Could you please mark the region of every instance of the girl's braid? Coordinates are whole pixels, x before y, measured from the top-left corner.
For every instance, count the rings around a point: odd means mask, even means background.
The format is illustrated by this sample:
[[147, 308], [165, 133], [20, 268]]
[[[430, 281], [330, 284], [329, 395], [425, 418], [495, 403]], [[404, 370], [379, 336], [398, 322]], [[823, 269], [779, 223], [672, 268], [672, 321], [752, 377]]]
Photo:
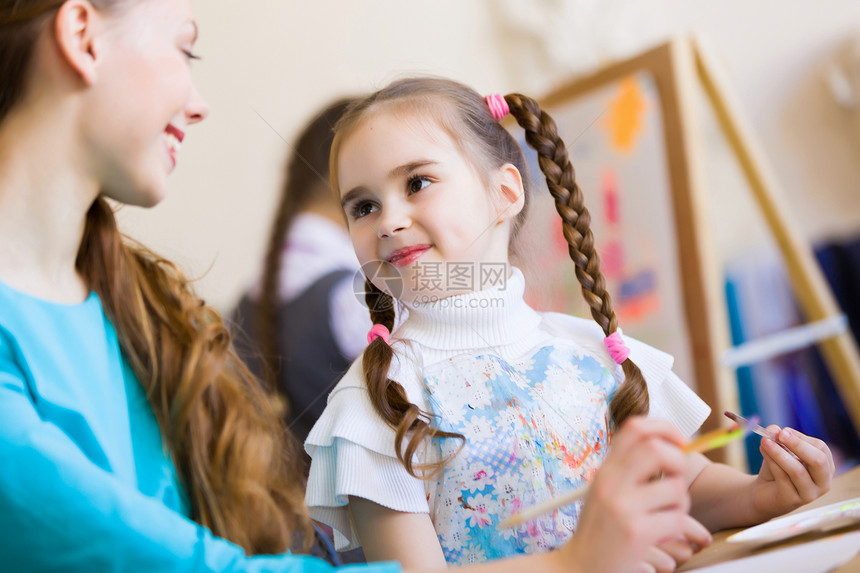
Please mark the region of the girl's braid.
[[[433, 428], [430, 423], [430, 416], [411, 403], [403, 386], [388, 377], [390, 365], [395, 353], [390, 345], [381, 338], [377, 338], [367, 346], [363, 356], [362, 367], [372, 403], [375, 409], [389, 425], [396, 429], [395, 446], [398, 458], [410, 474], [416, 477], [427, 477], [419, 473], [423, 470], [429, 470], [430, 475], [441, 468], [444, 462], [418, 467], [413, 466], [413, 456], [424, 441], [436, 437], [449, 437], [465, 440], [461, 434], [445, 432]], [[393, 329], [395, 317], [393, 298], [379, 289], [368, 279], [366, 281], [365, 298], [373, 323], [385, 326], [389, 331]]]
[[[600, 266], [599, 256], [594, 246], [594, 240], [590, 225], [590, 214], [585, 206], [582, 192], [576, 182], [574, 169], [569, 159], [565, 144], [559, 136], [554, 120], [532, 99], [520, 94], [505, 95], [511, 113], [525, 132], [526, 142], [537, 151], [539, 165], [546, 178], [548, 188], [554, 198], [557, 211], [562, 218], [563, 234], [569, 245], [569, 254], [575, 265], [575, 271], [583, 295], [594, 319], [607, 337], [617, 330], [617, 320]], [[626, 378], [610, 403], [610, 412], [616, 427], [631, 415], [646, 414], [650, 408], [647, 386], [639, 368], [628, 358], [621, 364]]]

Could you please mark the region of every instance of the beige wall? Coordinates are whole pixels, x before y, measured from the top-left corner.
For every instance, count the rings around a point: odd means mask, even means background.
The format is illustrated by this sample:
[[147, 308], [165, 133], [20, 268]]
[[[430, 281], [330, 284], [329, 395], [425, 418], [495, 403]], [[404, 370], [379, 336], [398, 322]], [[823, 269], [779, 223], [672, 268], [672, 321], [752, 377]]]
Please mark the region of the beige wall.
[[[789, 214], [805, 237], [812, 242], [860, 233], [860, 123], [851, 121], [852, 114], [839, 107], [824, 82], [825, 69], [846, 42], [860, 27], [860, 3], [848, 1], [809, 2], [801, 1], [755, 1], [730, 0], [718, 3], [676, 0], [677, 16], [688, 26], [705, 34], [721, 62], [746, 119], [760, 145], [781, 188]], [[715, 240], [723, 260], [770, 242], [733, 159], [714, 123], [704, 123], [707, 179]]]
[[[126, 232], [181, 263], [191, 276], [202, 276], [198, 290], [215, 305], [226, 310], [258, 271], [287, 145], [306, 116], [332, 97], [374, 89], [401, 75], [430, 72], [463, 80], [482, 92], [530, 89], [536, 95], [577, 71], [648, 45], [675, 31], [694, 30], [705, 34], [723, 64], [743, 108], [785, 188], [787, 200], [805, 235], [815, 238], [860, 229], [860, 161], [860, 138], [824, 89], [819, 70], [846, 34], [860, 24], [860, 4], [853, 0], [806, 1], [678, 0], [604, 1], [602, 11], [565, 11], [571, 30], [590, 30], [594, 33], [551, 38], [538, 45], [501, 18], [499, 0], [301, 0], [257, 0], [247, 3], [208, 0], [195, 3], [201, 34], [198, 46], [204, 60], [195, 64], [194, 77], [213, 110], [208, 120], [190, 131], [173, 177], [170, 198], [152, 211], [125, 208], [120, 216]], [[729, 254], [746, 247], [747, 212], [733, 207], [743, 200], [736, 174], [715, 130], [706, 128], [708, 181], [716, 219], [715, 234], [722, 253]], [[534, 57], [561, 52], [576, 55], [533, 67]], [[538, 0], [508, 0], [513, 6]], [[559, 0], [542, 0], [544, 8]]]

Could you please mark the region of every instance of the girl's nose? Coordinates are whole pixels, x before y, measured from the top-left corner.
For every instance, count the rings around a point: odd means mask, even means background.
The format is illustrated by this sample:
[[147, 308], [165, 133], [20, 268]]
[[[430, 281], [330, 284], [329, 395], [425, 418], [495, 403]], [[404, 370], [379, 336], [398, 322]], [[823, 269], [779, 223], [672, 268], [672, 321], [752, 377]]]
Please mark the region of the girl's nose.
[[379, 225], [377, 232], [379, 238], [391, 237], [400, 232], [408, 228], [411, 224], [411, 220], [407, 206], [396, 201], [387, 203], [382, 210], [382, 216], [378, 219]]
[[189, 125], [203, 121], [209, 114], [209, 106], [199, 93], [196, 86], [192, 86], [192, 92], [191, 97], [185, 111], [188, 126]]

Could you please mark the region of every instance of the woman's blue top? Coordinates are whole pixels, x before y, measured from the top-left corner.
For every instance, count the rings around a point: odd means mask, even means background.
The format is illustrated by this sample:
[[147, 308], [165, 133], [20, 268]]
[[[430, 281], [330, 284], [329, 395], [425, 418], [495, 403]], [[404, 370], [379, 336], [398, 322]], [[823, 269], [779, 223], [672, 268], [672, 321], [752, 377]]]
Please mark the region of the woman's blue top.
[[[172, 462], [144, 390], [120, 350], [117, 335], [96, 294], [79, 304], [65, 305], [35, 298], [0, 283], [0, 571], [53, 571], [94, 573], [99, 571], [170, 572], [269, 572], [322, 573], [334, 569], [319, 559], [302, 555], [247, 556], [242, 548], [223, 539], [191, 520], [189, 501]], [[356, 566], [368, 573], [400, 571], [396, 563]]]

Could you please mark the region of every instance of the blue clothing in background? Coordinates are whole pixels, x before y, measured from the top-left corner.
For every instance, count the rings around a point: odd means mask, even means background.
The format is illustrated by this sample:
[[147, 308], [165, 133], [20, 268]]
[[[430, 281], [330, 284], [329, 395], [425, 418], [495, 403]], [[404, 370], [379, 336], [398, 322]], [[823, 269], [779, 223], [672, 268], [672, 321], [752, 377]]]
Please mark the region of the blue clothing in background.
[[[334, 568], [314, 557], [291, 555], [246, 557], [243, 548], [215, 536], [206, 528], [190, 520], [190, 506], [141, 385], [121, 353], [114, 329], [95, 294], [79, 305], [63, 305], [34, 298], [0, 283], [0, 571], [61, 571], [66, 572], [133, 571], [137, 572], [280, 571], [320, 573]], [[392, 563], [359, 567], [368, 573], [400, 571], [399, 566]]]

